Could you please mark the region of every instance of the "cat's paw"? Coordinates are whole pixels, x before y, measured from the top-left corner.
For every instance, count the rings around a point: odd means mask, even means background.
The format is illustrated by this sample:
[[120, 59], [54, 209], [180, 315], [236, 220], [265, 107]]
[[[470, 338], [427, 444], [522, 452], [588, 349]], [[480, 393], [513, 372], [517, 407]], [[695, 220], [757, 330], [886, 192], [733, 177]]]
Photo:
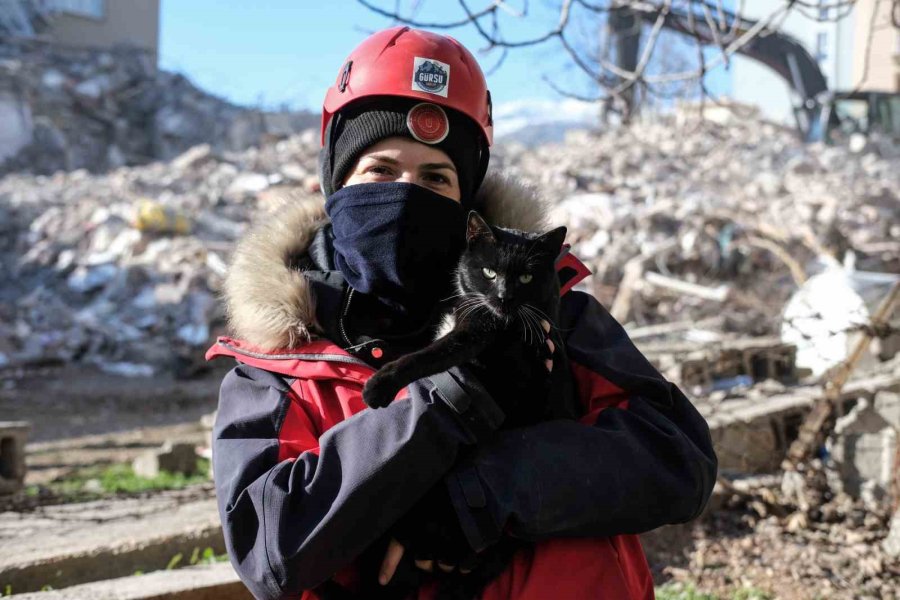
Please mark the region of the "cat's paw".
[[386, 406], [391, 403], [399, 390], [399, 388], [388, 374], [377, 372], [365, 383], [362, 394], [365, 404], [372, 408], [381, 408]]

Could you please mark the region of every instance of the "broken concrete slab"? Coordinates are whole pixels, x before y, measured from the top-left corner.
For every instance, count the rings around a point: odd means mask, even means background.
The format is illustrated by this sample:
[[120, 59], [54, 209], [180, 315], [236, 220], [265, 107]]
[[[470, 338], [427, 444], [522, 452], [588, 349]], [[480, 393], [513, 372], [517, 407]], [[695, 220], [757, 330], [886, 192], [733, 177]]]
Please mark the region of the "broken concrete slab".
[[146, 497], [97, 501], [86, 503], [46, 506], [38, 513], [0, 513], [0, 590], [8, 585], [20, 592], [39, 590], [47, 584], [57, 589], [78, 584], [129, 575], [139, 570], [146, 572], [165, 568], [177, 553], [189, 558], [196, 548], [201, 552], [208, 548], [219, 554], [226, 552], [212, 485], [175, 492], [167, 492]]
[[[713, 402], [701, 402], [696, 406], [708, 423], [719, 460], [719, 470], [747, 473], [761, 473], [777, 469], [790, 442], [796, 434], [797, 427], [822, 393], [821, 386], [801, 386], [782, 393], [759, 397], [750, 393], [749, 397]], [[847, 413], [859, 400], [873, 401], [879, 393], [900, 391], [900, 372], [881, 373], [864, 379], [851, 381], [843, 389], [840, 400], [839, 414]]]
[[229, 563], [218, 563], [213, 565], [197, 566], [174, 570], [158, 571], [130, 577], [125, 577], [70, 587], [64, 589], [16, 595], [23, 600], [239, 600], [252, 600], [253, 596], [240, 581]]
[[135, 458], [132, 463], [133, 470], [138, 476], [148, 478], [155, 478], [163, 471], [188, 475], [194, 475], [197, 471], [197, 462], [198, 456], [195, 444], [167, 440], [161, 448], [147, 451]]
[[31, 423], [24, 421], [0, 421], [0, 495], [13, 493], [19, 490], [24, 484], [26, 474], [25, 447], [28, 434], [31, 429]]
[[209, 439], [208, 434], [198, 422], [153, 427], [144, 427], [121, 432], [112, 432], [100, 435], [82, 436], [49, 442], [30, 443], [26, 447], [26, 462], [28, 470], [26, 485], [38, 485], [45, 484], [83, 468], [103, 464], [118, 464], [129, 463], [146, 450], [157, 448], [167, 440], [175, 440], [197, 446], [207, 444]]
[[848, 414], [837, 421], [835, 428], [835, 435], [828, 445], [837, 476], [838, 487], [853, 498], [864, 496], [872, 503], [887, 502], [894, 482], [900, 425], [897, 418], [900, 411], [900, 395], [882, 391], [871, 400], [863, 398]]

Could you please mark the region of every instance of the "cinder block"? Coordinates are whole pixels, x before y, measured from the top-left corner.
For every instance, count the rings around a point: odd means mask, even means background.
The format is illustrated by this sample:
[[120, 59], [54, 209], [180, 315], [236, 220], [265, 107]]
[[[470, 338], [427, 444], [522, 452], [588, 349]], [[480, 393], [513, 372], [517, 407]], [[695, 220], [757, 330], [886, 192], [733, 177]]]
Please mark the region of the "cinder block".
[[197, 470], [197, 453], [193, 444], [185, 443], [174, 443], [168, 440], [160, 449], [148, 451], [135, 458], [132, 464], [135, 473], [141, 477], [152, 478], [158, 476], [161, 471], [191, 475], [195, 474]]
[[31, 423], [24, 421], [8, 422], [0, 421], [0, 495], [15, 493], [23, 487], [26, 475], [25, 452], [25, 446], [28, 434], [31, 428]]

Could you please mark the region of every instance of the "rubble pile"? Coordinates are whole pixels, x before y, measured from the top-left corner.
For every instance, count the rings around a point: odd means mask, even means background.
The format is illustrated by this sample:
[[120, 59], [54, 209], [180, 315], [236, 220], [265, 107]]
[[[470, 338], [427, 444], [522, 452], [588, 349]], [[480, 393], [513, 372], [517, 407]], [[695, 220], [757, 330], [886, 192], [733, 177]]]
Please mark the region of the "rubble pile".
[[183, 76], [157, 69], [152, 55], [140, 49], [123, 46], [108, 50], [64, 48], [43, 41], [5, 38], [0, 47], [0, 112], [5, 122], [0, 124], [0, 140], [10, 140], [8, 148], [0, 148], [0, 173], [20, 171], [47, 174], [60, 170], [88, 169], [93, 172], [100, 172], [126, 165], [139, 165], [155, 160], [170, 160], [196, 144], [208, 143], [218, 150], [241, 150], [263, 142], [267, 136], [284, 137], [315, 125], [319, 117], [308, 112], [267, 112], [236, 106], [199, 89]]
[[238, 153], [216, 152], [208, 145], [196, 146], [173, 160], [94, 175], [82, 170], [45, 176], [10, 174], [0, 180], [0, 367], [77, 361], [125, 375], [142, 376], [193, 368], [224, 317], [216, 297], [233, 244], [259, 211], [279, 207], [282, 190], [316, 193], [314, 172], [318, 147], [317, 130]]
[[[569, 134], [566, 143], [529, 148], [513, 145], [495, 147], [496, 165], [534, 182], [555, 205], [555, 218], [569, 226], [573, 251], [595, 271], [588, 283], [650, 357], [670, 376], [704, 394], [766, 378], [790, 383], [799, 379], [793, 347], [778, 340], [778, 325], [786, 300], [811, 273], [816, 259], [843, 260], [852, 255], [859, 269], [900, 273], [900, 171], [897, 159], [840, 147], [804, 146], [789, 132], [758, 120], [688, 121], [676, 116], [607, 132]], [[233, 243], [260, 207], [276, 204], [274, 190], [313, 190], [318, 146], [314, 129], [282, 140], [267, 138], [261, 146], [235, 153], [207, 144], [193, 147], [172, 160], [96, 174], [78, 170], [46, 176], [11, 174], [0, 180], [0, 364], [53, 360], [92, 360], [131, 374], [148, 374], [165, 366], [173, 344], [197, 348], [207, 342], [211, 324], [222, 318], [215, 296]]]
[[900, 158], [870, 146], [843, 147], [801, 144], [792, 131], [755, 119], [724, 112], [702, 121], [683, 112], [597, 133], [571, 132], [563, 145], [506, 147], [498, 163], [537, 182], [546, 196], [556, 201], [556, 220], [569, 226], [576, 252], [593, 269], [592, 290], [620, 320], [636, 327], [682, 323], [681, 331], [693, 328], [752, 335], [778, 334], [782, 310], [789, 296], [816, 270], [816, 259], [841, 262], [853, 255], [856, 269], [900, 274]]

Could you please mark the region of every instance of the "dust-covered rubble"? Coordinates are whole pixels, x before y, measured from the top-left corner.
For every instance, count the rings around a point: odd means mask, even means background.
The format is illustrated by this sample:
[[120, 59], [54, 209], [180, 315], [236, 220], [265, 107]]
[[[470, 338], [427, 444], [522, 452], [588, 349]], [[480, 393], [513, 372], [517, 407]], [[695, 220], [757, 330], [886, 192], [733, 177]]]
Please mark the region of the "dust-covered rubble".
[[314, 171], [318, 145], [317, 136], [310, 130], [305, 134], [239, 153], [216, 152], [207, 145], [196, 147], [173, 160], [96, 175], [80, 170], [45, 176], [11, 174], [0, 180], [0, 221], [3, 232], [0, 250], [0, 367], [52, 362], [87, 362], [125, 376], [148, 376], [162, 371], [188, 374], [202, 359], [202, 349], [223, 321], [222, 308], [216, 298], [233, 244], [258, 211], [278, 208], [282, 189], [294, 194], [316, 193]]
[[60, 170], [87, 169], [96, 173], [126, 165], [139, 165], [155, 160], [170, 160], [195, 145], [208, 143], [218, 150], [241, 150], [264, 141], [300, 132], [317, 123], [318, 116], [305, 111], [267, 111], [237, 106], [197, 88], [184, 76], [158, 69], [153, 54], [137, 48], [121, 46], [103, 50], [62, 47], [46, 41], [5, 37], [0, 47], [0, 123], [0, 173], [19, 171], [47, 174]]
[[[780, 341], [784, 305], [814, 272], [854, 260], [856, 268], [893, 276], [900, 272], [900, 160], [870, 151], [855, 154], [846, 148], [801, 144], [791, 132], [758, 120], [699, 121], [676, 116], [638, 123], [627, 129], [570, 134], [565, 143], [538, 147], [494, 146], [495, 166], [530, 179], [553, 204], [555, 220], [568, 224], [574, 252], [595, 272], [586, 284], [635, 335], [636, 340], [675, 380], [693, 384], [702, 395], [771, 378], [790, 385], [809, 371], [794, 369], [792, 348]], [[9, 364], [45, 360], [97, 362], [125, 374], [143, 375], [172, 367], [173, 348], [202, 348], [223, 316], [215, 298], [233, 243], [257, 212], [274, 209], [285, 195], [314, 193], [318, 134], [314, 130], [239, 152], [220, 151], [208, 145], [195, 146], [171, 160], [94, 175], [82, 169], [45, 176], [11, 174], [0, 180], [0, 281], [0, 361]], [[668, 356], [694, 356], [718, 368], [666, 368], [666, 343], [677, 349]]]

